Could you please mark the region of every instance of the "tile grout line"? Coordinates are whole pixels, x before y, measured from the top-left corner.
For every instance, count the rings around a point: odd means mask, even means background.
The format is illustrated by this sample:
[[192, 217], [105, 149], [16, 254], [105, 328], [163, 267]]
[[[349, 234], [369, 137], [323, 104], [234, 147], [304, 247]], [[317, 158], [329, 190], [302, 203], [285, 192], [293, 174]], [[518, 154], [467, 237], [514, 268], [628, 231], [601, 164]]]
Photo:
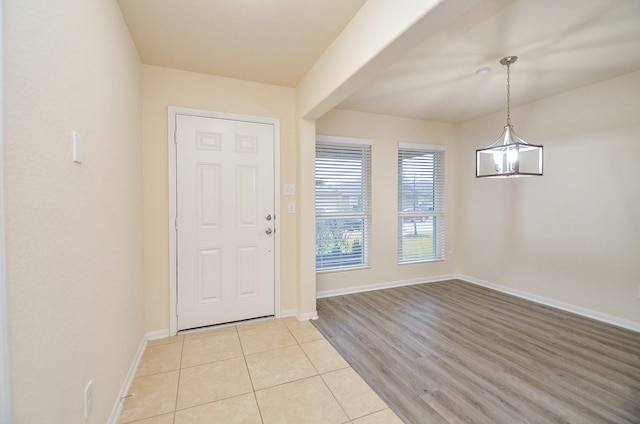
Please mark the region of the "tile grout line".
[[[327, 384], [322, 375], [316, 367], [311, 359], [304, 350], [300, 344], [297, 338], [292, 334], [302, 352], [309, 361], [313, 367], [316, 371], [317, 375], [321, 380], [324, 385], [331, 394], [331, 395], [344, 414], [348, 419], [348, 421], [342, 424], [351, 423], [351, 418], [341, 403], [337, 398], [335, 394]], [[289, 329], [290, 333], [291, 331], [285, 322], [285, 326]], [[324, 339], [324, 335], [320, 333], [323, 339]], [[322, 339], [317, 339], [320, 340]], [[308, 377], [311, 378], [313, 377]]]
[[[222, 327], [225, 329], [231, 328], [235, 329], [235, 334], [238, 339], [242, 353], [242, 355], [232, 357], [223, 359], [215, 360], [210, 362], [198, 363], [198, 364], [185, 367], [181, 366], [180, 370], [185, 369], [189, 369], [212, 364], [240, 358], [243, 357], [246, 367], [247, 365], [243, 347], [237, 329], [237, 325], [232, 325], [234, 326]], [[176, 404], [176, 413], [180, 411], [187, 410], [214, 403], [238, 397], [249, 394], [249, 392], [245, 393], [242, 393], [210, 401], [180, 409], [180, 410], [177, 409], [177, 401]], [[214, 337], [216, 335], [211, 333], [210, 335], [197, 337], [199, 339], [210, 337]], [[247, 371], [252, 387], [252, 392], [254, 392], [253, 386], [253, 382], [249, 373], [248, 372], [248, 366]], [[184, 350], [184, 344], [183, 346], [183, 352]]]
[[[176, 402], [176, 408], [174, 412], [174, 424], [175, 424], [175, 417], [179, 411], [184, 411], [215, 403], [220, 402], [239, 397], [249, 394], [250, 392], [238, 394], [191, 406], [177, 410], [177, 399]], [[227, 327], [224, 328], [235, 328], [235, 334], [238, 339], [242, 353], [242, 355], [252, 387], [251, 392], [253, 395], [260, 414], [261, 421], [263, 422], [262, 415], [255, 394], [255, 390], [252, 378], [249, 372], [244, 351], [237, 327], [237, 325], [233, 326]], [[199, 364], [186, 367], [183, 369], [188, 369], [224, 361], [241, 358], [239, 356], [235, 356], [233, 357]], [[210, 336], [201, 336], [200, 338], [205, 338]], [[182, 352], [184, 352], [184, 343], [183, 348]], [[181, 365], [180, 372], [183, 368]]]
[[[301, 345], [317, 342], [324, 342], [333, 347], [324, 334], [318, 330], [315, 326], [311, 327], [317, 331], [317, 335], [309, 335], [305, 327], [294, 325], [295, 332], [287, 322], [281, 320], [282, 327], [287, 329], [287, 333], [293, 338], [294, 344], [270, 349], [264, 351], [247, 354], [241, 337], [240, 336], [241, 332], [237, 325], [233, 327], [233, 333], [237, 338], [247, 374], [248, 374], [254, 401], [257, 407], [261, 423], [264, 424], [263, 410], [258, 402], [257, 395], [257, 391], [270, 389], [286, 385], [293, 382], [306, 380], [311, 378], [320, 377], [325, 388], [329, 390], [334, 401], [347, 418], [346, 423], [351, 423], [352, 419], [349, 415], [344, 407], [323, 376], [336, 371], [349, 369], [353, 370], [350, 364], [345, 367], [334, 370], [333, 369], [322, 373], [318, 367], [321, 363], [316, 365], [309, 354]], [[249, 356], [269, 352], [296, 346], [301, 350], [304, 357], [308, 362], [315, 373], [315, 375], [295, 379], [256, 390], [254, 379], [250, 371], [247, 358]], [[175, 343], [181, 343], [179, 352], [178, 373], [178, 378], [173, 411], [173, 418], [171, 422], [174, 424], [178, 423], [177, 414], [179, 411], [192, 409], [197, 407], [222, 401], [249, 394], [249, 392], [207, 402], [178, 410], [178, 404], [180, 389], [180, 384], [182, 380], [182, 371], [188, 369], [198, 366], [218, 362], [220, 361], [214, 361], [203, 364], [193, 365], [189, 367], [183, 367], [185, 355], [185, 343], [188, 339], [183, 336]], [[373, 411], [361, 417], [354, 418], [359, 419], [382, 411], [390, 407], [385, 403], [385, 408], [378, 411]], [[174, 370], [162, 371], [147, 375], [150, 376], [173, 372]], [[148, 348], [157, 347], [170, 344], [169, 342], [158, 346], [149, 346]], [[159, 414], [147, 418], [154, 418], [164, 414]], [[341, 353], [336, 353], [342, 357]], [[136, 420], [130, 424], [135, 424]], [[299, 338], [295, 336], [298, 334]]]
[[[178, 378], [179, 376], [180, 368], [161, 371], [163, 370], [154, 372], [150, 374], [141, 375], [137, 375], [138, 371], [137, 370], [133, 380], [151, 377], [163, 374], [168, 374], [173, 372], [178, 371]], [[134, 424], [137, 422], [167, 414], [172, 412], [169, 412], [150, 416], [145, 418], [137, 419], [133, 421], [124, 422], [121, 424]], [[151, 349], [163, 347], [173, 344], [174, 343], [163, 343], [156, 345], [150, 346], [146, 346], [144, 351], [143, 356]], [[130, 387], [128, 395], [130, 396], [134, 396], [137, 394], [131, 392], [132, 389]], [[118, 423], [120, 423], [120, 419], [119, 417]], [[123, 407], [124, 410], [124, 404]]]
[[[354, 419], [358, 419], [372, 415], [380, 412], [390, 408], [388, 404], [383, 400], [385, 407], [379, 410], [371, 412], [360, 417], [353, 418], [349, 415], [336, 395], [328, 384], [323, 376], [334, 372], [341, 371], [348, 369], [352, 370], [358, 377], [358, 378], [362, 379], [362, 377], [355, 371], [351, 365], [347, 361], [347, 367], [342, 368], [321, 373], [316, 369], [324, 384], [329, 390], [336, 401], [345, 413], [345, 414], [349, 419], [350, 424]], [[323, 340], [331, 345], [323, 334], [314, 326], [313, 326], [318, 332], [322, 338], [314, 340], [307, 342], [308, 343], [315, 341]], [[304, 349], [300, 346], [303, 351], [315, 369], [315, 366], [309, 357]], [[365, 382], [370, 389], [371, 387], [365, 381]], [[338, 353], [342, 358], [342, 356], [338, 351]], [[375, 392], [374, 390], [375, 395], [379, 397]]]
[[242, 353], [243, 358], [249, 379], [251, 383], [252, 391], [253, 398], [256, 404], [257, 409], [260, 416], [261, 423], [264, 424], [264, 420], [260, 406], [257, 399], [255, 387], [249, 368], [247, 361], [246, 355], [242, 343], [242, 339], [240, 338], [240, 334], [237, 326], [235, 326], [236, 330], [236, 335], [238, 339]]
[[[256, 352], [250, 355], [259, 354], [289, 347], [298, 346], [313, 368], [317, 375], [297, 379], [285, 382], [262, 388], [261, 390], [265, 390], [272, 389], [276, 387], [280, 387], [294, 382], [301, 381], [312, 378], [317, 377], [321, 377], [320, 373], [306, 353], [302, 347], [299, 341], [295, 336], [288, 325], [283, 321], [284, 326], [293, 338], [296, 344], [288, 346], [280, 347], [260, 352]], [[255, 387], [254, 388], [254, 397], [256, 401], [262, 422], [264, 424], [264, 420], [262, 416], [262, 412], [259, 404], [257, 398]], [[253, 379], [252, 381], [250, 372], [249, 371], [249, 375], [253, 385]], [[335, 397], [330, 389], [329, 390], [334, 398], [335, 400]], [[343, 407], [338, 403], [341, 409]], [[246, 355], [244, 355], [245, 359], [246, 364]], [[348, 414], [344, 413], [348, 418]], [[248, 369], [248, 363], [247, 365], [247, 371]]]
[[345, 415], [348, 419], [349, 424], [352, 420], [350, 416], [347, 412], [344, 407], [335, 394], [328, 385], [324, 378], [323, 378], [321, 374], [320, 377], [322, 381], [325, 386], [329, 391], [334, 399]]
[[173, 415], [173, 424], [175, 424], [177, 415], [178, 397], [179, 392], [180, 388], [180, 382], [182, 374], [182, 362], [184, 351], [184, 347], [185, 337], [183, 336], [181, 340], [182, 346], [181, 345], [180, 355], [180, 359], [178, 377], [175, 400]]

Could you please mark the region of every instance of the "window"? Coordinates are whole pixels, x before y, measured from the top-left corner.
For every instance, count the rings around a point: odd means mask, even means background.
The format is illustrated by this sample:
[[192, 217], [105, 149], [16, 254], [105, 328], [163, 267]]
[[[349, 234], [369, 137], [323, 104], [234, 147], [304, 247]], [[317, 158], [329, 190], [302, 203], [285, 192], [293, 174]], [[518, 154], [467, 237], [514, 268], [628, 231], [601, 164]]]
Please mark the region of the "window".
[[315, 173], [316, 185], [316, 271], [324, 271], [357, 268], [368, 265], [368, 247], [371, 217], [370, 198], [370, 169], [371, 141], [367, 140], [319, 136], [316, 145]]
[[398, 260], [399, 264], [440, 260], [444, 260], [444, 154], [445, 146], [438, 146], [404, 143], [400, 143], [398, 150]]

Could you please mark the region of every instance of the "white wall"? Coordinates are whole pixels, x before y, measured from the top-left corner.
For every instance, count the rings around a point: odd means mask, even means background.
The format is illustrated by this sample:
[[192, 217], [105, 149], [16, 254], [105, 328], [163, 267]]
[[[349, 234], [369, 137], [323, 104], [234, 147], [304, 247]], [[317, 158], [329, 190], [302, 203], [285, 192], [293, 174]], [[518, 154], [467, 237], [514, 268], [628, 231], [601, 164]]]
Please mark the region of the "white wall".
[[[7, 272], [13, 419], [15, 423], [82, 422], [82, 392], [88, 380], [94, 380], [94, 410], [88, 423], [105, 423], [144, 331], [168, 329], [167, 145], [166, 107], [170, 105], [281, 118], [282, 182], [297, 182], [295, 91], [291, 89], [145, 66], [142, 96], [140, 63], [115, 1], [107, 0], [6, 0], [4, 33], [5, 101], [4, 153]], [[640, 278], [640, 175], [637, 165], [640, 154], [640, 73], [635, 73], [514, 109], [513, 116], [517, 131], [530, 141], [545, 144], [546, 162], [544, 178], [516, 180], [477, 180], [473, 177], [474, 151], [495, 138], [505, 120], [502, 113], [458, 126], [333, 110], [317, 121], [317, 133], [374, 138], [374, 234], [373, 269], [323, 275], [318, 278], [318, 291], [459, 273], [640, 323], [640, 302], [636, 297]], [[395, 227], [384, 224], [395, 220], [395, 168], [387, 163], [395, 154], [396, 141], [447, 143], [447, 251], [454, 250], [455, 259], [423, 265], [395, 265]], [[296, 226], [310, 224], [293, 216], [282, 216], [282, 307], [289, 310], [305, 302], [298, 299]], [[80, 131], [84, 140], [84, 160], [82, 165], [71, 163], [71, 131]], [[141, 138], [144, 146], [144, 295], [143, 299], [143, 207]], [[281, 199], [283, 212], [289, 199]]]
[[[5, 193], [4, 173], [0, 171], [0, 423], [6, 423], [10, 422], [10, 411], [11, 407], [10, 402], [10, 378], [9, 373], [10, 365], [9, 361], [8, 328], [8, 308], [5, 254], [6, 250], [5, 245]], [[0, 167], [4, 168], [4, 83], [0, 87]], [[4, 54], [4, 12], [3, 6], [0, 2], [0, 81], [4, 82], [3, 70]]]
[[321, 293], [329, 291], [357, 290], [359, 287], [435, 277], [456, 273], [456, 259], [416, 264], [397, 265], [397, 152], [398, 142], [408, 142], [446, 145], [445, 162], [445, 198], [446, 252], [453, 251], [455, 256], [457, 231], [455, 222], [456, 200], [454, 189], [457, 180], [455, 161], [457, 153], [456, 138], [457, 134], [455, 125], [340, 110], [333, 110], [315, 122], [317, 134], [337, 136], [367, 138], [373, 140], [372, 153], [372, 233], [370, 263], [370, 268], [359, 270], [324, 273], [317, 274], [317, 291]]
[[[369, 285], [457, 274], [593, 312], [620, 322], [640, 324], [640, 266], [637, 261], [640, 254], [640, 128], [640, 71], [513, 109], [512, 116], [516, 131], [530, 142], [545, 145], [545, 177], [503, 180], [475, 178], [475, 150], [490, 143], [500, 134], [506, 114], [499, 113], [457, 126], [338, 110], [333, 110], [317, 121], [317, 134], [373, 138], [373, 238], [372, 268], [364, 270], [317, 274], [317, 289], [319, 293], [350, 290]], [[396, 236], [394, 223], [396, 187], [395, 147], [398, 140], [448, 145], [446, 170], [447, 252], [454, 251], [454, 260], [417, 265], [395, 265]]]
[[315, 317], [315, 292], [324, 288], [322, 284], [318, 285], [315, 276], [315, 248], [314, 169], [315, 121], [329, 111], [418, 44], [467, 12], [479, 0], [424, 0], [420, 1], [403, 2], [400, 8], [395, 2], [367, 1], [349, 23], [315, 63], [296, 88], [296, 107], [298, 130], [298, 171], [299, 213], [297, 239], [297, 249], [298, 311], [305, 317]]
[[[6, 0], [4, 36], [5, 141], [6, 227], [12, 410], [14, 423], [106, 423], [143, 335], [141, 125], [140, 62], [117, 4], [114, 0]], [[72, 162], [71, 135], [75, 129], [84, 139], [84, 159], [81, 165]], [[83, 391], [89, 379], [93, 381], [94, 410], [86, 422], [83, 416]]]
[[[148, 65], [143, 65], [143, 145], [144, 167], [144, 254], [146, 318], [145, 325], [147, 331], [169, 330], [169, 233], [168, 144], [167, 125], [168, 107], [172, 106], [228, 113], [275, 118], [280, 119], [281, 151], [281, 183], [296, 183], [295, 103], [294, 89], [176, 70]], [[296, 214], [287, 214], [287, 201], [295, 201], [295, 197], [282, 196], [280, 206], [282, 213], [278, 220], [281, 239], [281, 309], [291, 311], [296, 309]]]
[[627, 320], [640, 324], [640, 300], [637, 295], [640, 282], [640, 100], [640, 71], [513, 109], [512, 118], [516, 132], [530, 143], [543, 144], [545, 148], [544, 177], [508, 180], [474, 179], [474, 150], [488, 144], [498, 136], [505, 121], [505, 114], [496, 114], [462, 125], [459, 165], [468, 171], [460, 174], [460, 248], [462, 273], [475, 278]]

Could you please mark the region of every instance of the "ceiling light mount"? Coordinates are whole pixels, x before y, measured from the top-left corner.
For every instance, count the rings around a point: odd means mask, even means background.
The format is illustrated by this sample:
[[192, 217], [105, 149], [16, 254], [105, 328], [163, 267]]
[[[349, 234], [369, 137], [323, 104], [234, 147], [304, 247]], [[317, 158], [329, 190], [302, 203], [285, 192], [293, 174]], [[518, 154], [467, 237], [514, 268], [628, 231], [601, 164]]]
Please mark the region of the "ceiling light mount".
[[500, 62], [503, 65], [508, 66], [516, 62], [518, 58], [517, 56], [508, 56], [501, 59]]
[[543, 176], [543, 146], [530, 144], [519, 137], [515, 132], [511, 123], [510, 108], [510, 65], [516, 62], [518, 56], [507, 56], [500, 60], [501, 64], [507, 66], [507, 120], [502, 133], [492, 144], [482, 149], [476, 150], [476, 178], [486, 177], [497, 178], [531, 176]]

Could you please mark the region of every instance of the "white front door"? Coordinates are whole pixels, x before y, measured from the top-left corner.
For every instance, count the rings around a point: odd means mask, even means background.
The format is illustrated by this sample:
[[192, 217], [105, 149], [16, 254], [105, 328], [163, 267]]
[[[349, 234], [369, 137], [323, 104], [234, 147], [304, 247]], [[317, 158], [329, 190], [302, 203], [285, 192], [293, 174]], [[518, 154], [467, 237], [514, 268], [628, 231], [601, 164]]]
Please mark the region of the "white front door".
[[275, 263], [274, 154], [274, 126], [270, 124], [228, 119], [177, 114], [176, 119], [176, 158], [177, 300], [178, 330], [274, 315], [275, 311]]

